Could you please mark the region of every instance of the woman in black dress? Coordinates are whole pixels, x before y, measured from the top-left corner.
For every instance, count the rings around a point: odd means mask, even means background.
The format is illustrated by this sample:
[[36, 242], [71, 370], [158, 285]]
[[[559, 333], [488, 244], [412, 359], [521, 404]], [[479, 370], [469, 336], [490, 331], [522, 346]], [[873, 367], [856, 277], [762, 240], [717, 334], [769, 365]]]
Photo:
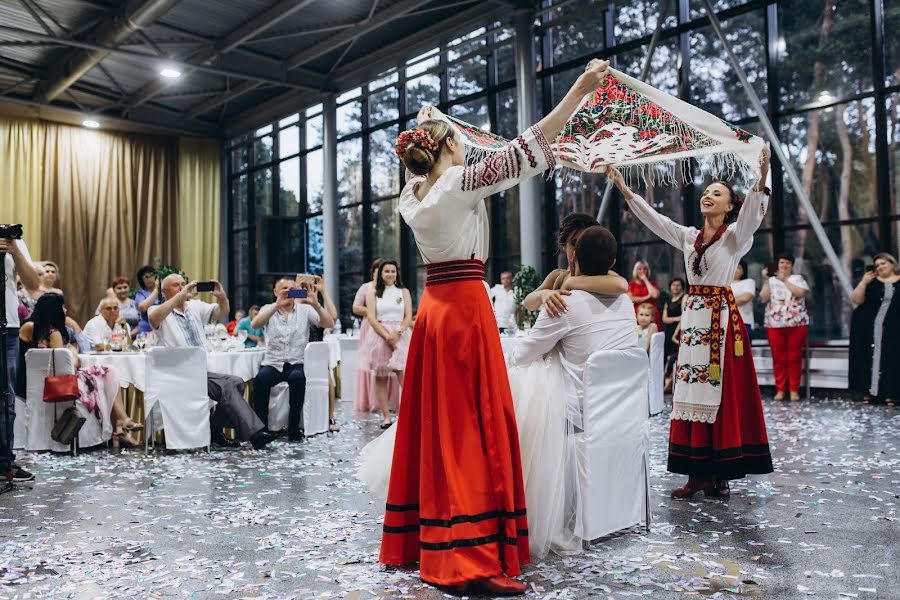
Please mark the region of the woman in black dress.
[[874, 270], [868, 270], [850, 296], [856, 306], [852, 316], [850, 338], [849, 377], [849, 389], [863, 394], [865, 402], [875, 398], [892, 405], [900, 396], [900, 371], [892, 365], [888, 348], [890, 341], [897, 340], [900, 332], [900, 269], [895, 258], [886, 252], [874, 256]]
[[675, 336], [680, 323], [682, 311], [682, 303], [684, 299], [685, 283], [682, 278], [674, 278], [669, 285], [670, 296], [663, 308], [662, 319], [665, 329], [665, 391], [671, 391], [673, 368], [674, 363], [677, 358], [679, 343]]

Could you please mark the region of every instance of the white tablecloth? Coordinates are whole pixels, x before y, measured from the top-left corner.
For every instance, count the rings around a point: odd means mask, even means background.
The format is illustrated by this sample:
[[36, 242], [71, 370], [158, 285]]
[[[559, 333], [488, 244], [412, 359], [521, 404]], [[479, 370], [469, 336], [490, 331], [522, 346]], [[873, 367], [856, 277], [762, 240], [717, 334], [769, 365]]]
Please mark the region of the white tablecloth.
[[[146, 371], [146, 353], [105, 353], [103, 354], [79, 354], [82, 366], [101, 365], [107, 366], [113, 369], [121, 387], [126, 388], [133, 384], [140, 391], [145, 391]], [[248, 351], [216, 352], [207, 354], [207, 367], [209, 371], [237, 376], [247, 381], [253, 378], [259, 370], [262, 361], [265, 355], [265, 350], [246, 350]]]

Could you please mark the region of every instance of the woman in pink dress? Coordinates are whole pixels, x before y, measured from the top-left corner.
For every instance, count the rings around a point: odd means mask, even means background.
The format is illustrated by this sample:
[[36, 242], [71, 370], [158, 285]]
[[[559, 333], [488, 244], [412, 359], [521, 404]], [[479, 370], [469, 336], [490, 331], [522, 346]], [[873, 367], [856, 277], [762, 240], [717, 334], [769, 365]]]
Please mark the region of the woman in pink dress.
[[[372, 330], [367, 318], [367, 301], [369, 293], [374, 289], [378, 270], [385, 259], [377, 258], [372, 262], [370, 270], [372, 279], [363, 284], [356, 293], [353, 303], [352, 310], [354, 316], [361, 319], [361, 324], [359, 332], [359, 347], [362, 348]], [[375, 412], [379, 409], [375, 388], [375, 379], [362, 362], [362, 356], [360, 353], [360, 362], [357, 367], [355, 393], [355, 411]], [[391, 375], [388, 379], [388, 406], [390, 410], [395, 411], [399, 408], [399, 385], [397, 379]]]

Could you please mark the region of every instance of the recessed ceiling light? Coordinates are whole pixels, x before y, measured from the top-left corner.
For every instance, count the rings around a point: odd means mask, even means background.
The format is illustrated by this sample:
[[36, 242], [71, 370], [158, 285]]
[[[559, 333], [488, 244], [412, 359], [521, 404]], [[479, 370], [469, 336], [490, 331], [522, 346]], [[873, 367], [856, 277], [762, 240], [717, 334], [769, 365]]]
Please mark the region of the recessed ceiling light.
[[93, 119], [86, 119], [82, 122], [83, 126], [88, 128], [95, 129], [99, 128], [100, 126], [99, 122]]
[[160, 71], [160, 75], [166, 78], [172, 79], [176, 79], [180, 77], [182, 73], [176, 68], [169, 66], [163, 67]]

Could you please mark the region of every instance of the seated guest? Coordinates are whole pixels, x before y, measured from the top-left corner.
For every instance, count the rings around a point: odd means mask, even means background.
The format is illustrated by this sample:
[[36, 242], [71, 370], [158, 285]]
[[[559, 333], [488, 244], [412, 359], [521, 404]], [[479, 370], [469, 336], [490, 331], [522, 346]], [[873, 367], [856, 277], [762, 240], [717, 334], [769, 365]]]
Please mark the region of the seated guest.
[[99, 314], [87, 322], [81, 335], [89, 345], [90, 348], [94, 349], [107, 343], [112, 336], [114, 328], [119, 324], [125, 322], [120, 313], [120, 304], [116, 298], [106, 298], [101, 301], [99, 309]]
[[61, 295], [62, 291], [55, 286], [58, 284], [58, 268], [56, 264], [51, 261], [41, 261], [33, 264], [38, 269], [39, 279], [39, 285], [34, 288], [25, 287], [20, 294], [20, 301], [27, 307], [29, 314], [33, 310], [38, 299], [45, 293], [56, 293]]
[[[157, 306], [151, 306], [148, 315], [150, 324], [156, 333], [156, 346], [169, 348], [191, 346], [206, 349], [205, 325], [214, 323], [229, 312], [229, 301], [220, 283], [216, 281], [212, 295], [217, 299], [217, 303], [208, 303], [194, 299], [196, 280], [188, 283], [178, 274], [170, 274], [159, 284], [165, 301]], [[250, 441], [255, 449], [262, 449], [275, 438], [265, 427], [244, 399], [244, 382], [240, 377], [212, 372], [207, 372], [208, 396], [218, 403], [210, 424], [212, 442], [224, 447], [234, 447], [240, 444], [228, 440], [223, 433], [223, 427], [235, 427], [240, 441]]]
[[236, 326], [235, 331], [247, 331], [247, 337], [243, 344], [247, 348], [254, 348], [264, 340], [264, 328], [253, 328], [251, 325], [252, 321], [258, 314], [260, 309], [258, 305], [253, 305], [249, 310], [249, 315], [243, 317]]
[[[637, 345], [633, 304], [624, 292], [626, 285], [623, 279], [621, 293], [605, 296], [574, 290], [567, 298], [567, 310], [559, 317], [553, 317], [544, 308], [528, 335], [517, 343], [508, 360], [511, 367], [509, 376], [519, 431], [523, 473], [529, 517], [529, 542], [532, 554], [541, 557], [550, 549], [578, 552], [581, 548], [581, 540], [576, 539], [572, 526], [574, 498], [568, 497], [576, 483], [566, 480], [567, 474], [574, 472], [574, 456], [566, 451], [573, 446], [566, 438], [566, 432], [584, 424], [568, 420], [567, 415], [580, 415], [584, 395], [583, 376], [586, 363], [591, 354], [599, 350], [631, 348]], [[615, 262], [617, 243], [611, 233], [600, 225], [581, 230], [570, 264], [572, 276], [589, 278], [606, 275]]]
[[[137, 443], [127, 432], [141, 427], [127, 417], [121, 395], [121, 391], [112, 369], [105, 366], [95, 365], [85, 368], [80, 368], [78, 356], [78, 348], [65, 323], [66, 319], [63, 307], [64, 301], [61, 295], [53, 293], [45, 293], [39, 298], [29, 321], [22, 326], [19, 332], [23, 360], [25, 352], [33, 348], [67, 348], [72, 352], [77, 372], [79, 392], [78, 403], [88, 412], [94, 415], [100, 423], [104, 436], [115, 435], [121, 444], [134, 447]], [[25, 374], [24, 364], [21, 372]]]
[[638, 337], [639, 343], [649, 354], [652, 336], [658, 332], [656, 321], [656, 306], [644, 303], [638, 307], [636, 330]]
[[[130, 287], [129, 280], [124, 277], [120, 276], [113, 279], [111, 283], [111, 287], [107, 290], [107, 296], [116, 300], [119, 306], [119, 315], [124, 322], [128, 325], [130, 336], [133, 337], [138, 333], [138, 326], [141, 318], [137, 304], [133, 299], [129, 298]], [[99, 303], [94, 315], [100, 315], [101, 309]]]
[[[268, 424], [268, 412], [270, 389], [279, 383], [287, 382], [289, 386], [290, 405], [288, 427], [288, 436], [291, 441], [301, 441], [305, 438], [302, 414], [305, 392], [304, 356], [311, 326], [333, 327], [334, 320], [319, 302], [315, 284], [305, 283], [298, 288], [293, 278], [284, 277], [279, 279], [273, 291], [276, 302], [263, 306], [251, 323], [252, 328], [265, 328], [266, 353], [254, 382], [254, 406], [261, 423]], [[306, 297], [297, 299], [288, 296], [291, 289], [306, 290]]]
[[158, 282], [156, 271], [153, 267], [146, 265], [139, 268], [136, 275], [136, 279], [138, 284], [138, 290], [135, 296], [135, 301], [137, 304], [140, 320], [138, 326], [138, 333], [150, 333], [152, 330], [148, 318], [148, 311], [150, 307], [161, 303], [161, 299], [159, 295]]
[[229, 336], [235, 335], [236, 326], [240, 321], [246, 317], [245, 311], [238, 309], [234, 314], [234, 319], [228, 322], [226, 326], [226, 331]]
[[500, 274], [500, 283], [491, 288], [489, 292], [489, 298], [491, 301], [499, 329], [503, 331], [514, 326], [516, 315], [516, 306], [515, 297], [513, 289], [513, 277], [511, 272], [506, 271]]

